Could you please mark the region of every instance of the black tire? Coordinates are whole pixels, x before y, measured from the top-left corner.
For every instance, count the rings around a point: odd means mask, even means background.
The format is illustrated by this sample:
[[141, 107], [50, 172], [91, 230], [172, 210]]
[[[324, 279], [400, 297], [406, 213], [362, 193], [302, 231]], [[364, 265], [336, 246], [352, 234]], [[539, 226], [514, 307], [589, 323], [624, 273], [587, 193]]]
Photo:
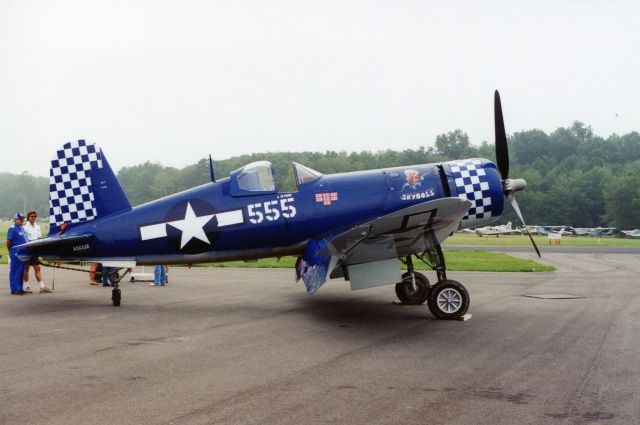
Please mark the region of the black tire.
[[395, 287], [396, 295], [402, 304], [411, 305], [419, 305], [424, 303], [427, 299], [429, 295], [429, 282], [426, 276], [418, 272], [414, 272], [417, 291], [414, 292], [411, 282], [411, 274], [408, 272], [402, 275], [403, 281], [396, 284]]
[[130, 283], [135, 283], [135, 277], [131, 276], [133, 277], [130, 277]]
[[112, 301], [114, 306], [120, 306], [121, 302], [121, 292], [119, 288], [114, 288], [112, 291]]
[[434, 285], [429, 291], [428, 306], [431, 313], [438, 319], [451, 320], [457, 319], [465, 314], [469, 308], [470, 298], [466, 288], [459, 282], [452, 280], [445, 280]]

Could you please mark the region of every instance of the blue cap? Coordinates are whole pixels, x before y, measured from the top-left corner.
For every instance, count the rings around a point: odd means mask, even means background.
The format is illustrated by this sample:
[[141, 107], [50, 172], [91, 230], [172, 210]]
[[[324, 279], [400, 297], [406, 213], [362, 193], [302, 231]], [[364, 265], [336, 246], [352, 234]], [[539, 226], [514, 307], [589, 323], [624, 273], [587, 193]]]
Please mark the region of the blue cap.
[[21, 213], [16, 213], [14, 217], [14, 220], [20, 219], [24, 219], [26, 217]]

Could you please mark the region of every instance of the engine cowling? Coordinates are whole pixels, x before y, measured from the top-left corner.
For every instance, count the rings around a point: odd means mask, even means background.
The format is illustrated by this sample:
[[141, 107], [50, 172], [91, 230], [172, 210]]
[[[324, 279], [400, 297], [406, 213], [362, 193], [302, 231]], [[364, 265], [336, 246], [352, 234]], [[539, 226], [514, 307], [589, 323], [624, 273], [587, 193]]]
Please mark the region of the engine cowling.
[[460, 198], [470, 200], [472, 204], [467, 214], [461, 221], [461, 228], [468, 228], [486, 226], [498, 220], [503, 213], [504, 203], [503, 187], [500, 174], [495, 164], [487, 159], [475, 158], [448, 162], [443, 164], [443, 168], [447, 177], [451, 196], [456, 196]]

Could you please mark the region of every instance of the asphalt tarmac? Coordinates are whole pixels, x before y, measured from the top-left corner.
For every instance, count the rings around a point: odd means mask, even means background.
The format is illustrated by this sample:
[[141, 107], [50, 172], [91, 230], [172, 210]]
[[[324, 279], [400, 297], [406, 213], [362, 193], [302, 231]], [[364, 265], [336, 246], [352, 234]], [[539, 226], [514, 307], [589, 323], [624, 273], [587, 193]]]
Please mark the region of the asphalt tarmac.
[[[352, 292], [344, 282], [330, 281], [314, 296], [308, 296], [301, 285], [294, 283], [292, 270], [172, 268], [168, 287], [150, 287], [144, 283], [123, 283], [121, 308], [111, 306], [110, 289], [88, 285], [86, 275], [64, 271], [55, 271], [55, 294], [9, 295], [6, 265], [0, 269], [0, 328], [0, 424], [514, 424], [631, 424], [640, 422], [640, 331], [640, 259], [638, 255], [553, 253], [543, 259], [559, 269], [548, 273], [449, 273], [449, 277], [465, 283], [471, 295], [471, 321], [435, 321], [425, 306], [401, 306], [393, 303], [395, 296], [392, 286]], [[582, 299], [538, 299], [522, 295], [576, 295]], [[46, 280], [51, 284], [53, 271], [45, 269]]]

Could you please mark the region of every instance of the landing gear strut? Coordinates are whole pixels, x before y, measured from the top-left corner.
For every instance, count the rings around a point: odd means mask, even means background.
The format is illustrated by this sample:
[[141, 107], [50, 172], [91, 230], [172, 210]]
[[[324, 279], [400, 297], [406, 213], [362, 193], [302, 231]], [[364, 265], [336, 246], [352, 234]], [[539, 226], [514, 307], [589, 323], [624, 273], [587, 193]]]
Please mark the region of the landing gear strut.
[[402, 275], [403, 280], [395, 285], [395, 292], [402, 304], [413, 305], [423, 304], [428, 299], [429, 282], [426, 276], [420, 273], [414, 271], [414, 268], [411, 256], [407, 256], [405, 260], [408, 272]]
[[456, 319], [464, 315], [468, 310], [470, 298], [466, 288], [459, 282], [447, 279], [445, 260], [440, 244], [435, 244], [433, 248], [428, 249], [416, 257], [436, 272], [438, 282], [430, 286], [427, 278], [423, 275], [414, 271], [412, 259], [410, 255], [405, 258], [408, 272], [403, 275], [403, 281], [396, 284], [396, 293], [403, 304], [421, 304], [428, 300], [428, 306], [431, 313], [438, 319]]

